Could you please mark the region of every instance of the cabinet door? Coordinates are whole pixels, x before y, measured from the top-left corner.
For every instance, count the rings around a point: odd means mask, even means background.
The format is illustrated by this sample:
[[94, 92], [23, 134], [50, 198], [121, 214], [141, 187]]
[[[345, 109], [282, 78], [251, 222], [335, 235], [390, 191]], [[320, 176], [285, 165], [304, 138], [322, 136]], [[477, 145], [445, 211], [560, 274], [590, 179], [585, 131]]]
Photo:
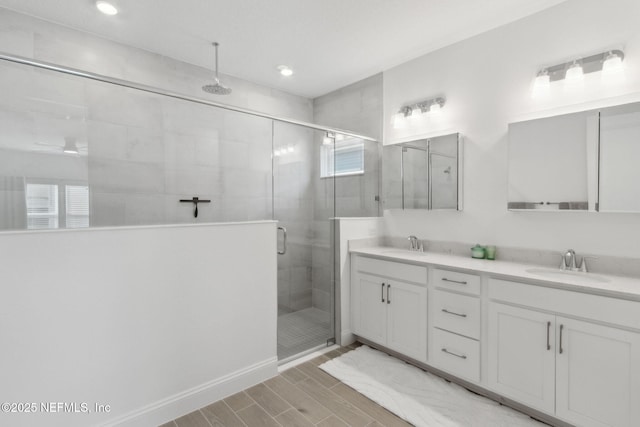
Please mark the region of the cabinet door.
[[388, 292], [387, 303], [387, 346], [392, 349], [419, 361], [426, 362], [427, 354], [427, 288], [399, 281], [389, 280], [387, 287]]
[[640, 425], [640, 334], [581, 321], [557, 317], [559, 348], [556, 355], [557, 376], [557, 398], [556, 415], [573, 424], [588, 427], [628, 427]]
[[355, 274], [355, 281], [352, 285], [354, 290], [352, 303], [353, 313], [353, 326], [355, 334], [382, 345], [386, 345], [386, 282], [381, 278], [365, 274]]
[[555, 316], [534, 311], [492, 302], [489, 306], [488, 355], [488, 382], [491, 389], [507, 397], [531, 407], [549, 413], [553, 413], [555, 404], [555, 344], [554, 340]]

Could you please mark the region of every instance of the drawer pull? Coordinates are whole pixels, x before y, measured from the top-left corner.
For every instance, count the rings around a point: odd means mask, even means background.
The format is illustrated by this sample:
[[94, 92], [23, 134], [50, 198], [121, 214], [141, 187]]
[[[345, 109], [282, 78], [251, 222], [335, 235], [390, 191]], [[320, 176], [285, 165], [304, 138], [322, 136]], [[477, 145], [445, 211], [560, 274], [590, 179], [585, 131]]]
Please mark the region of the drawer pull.
[[445, 348], [442, 348], [441, 351], [456, 357], [463, 359], [467, 359], [467, 356], [465, 355], [461, 355], [450, 351]]
[[468, 317], [467, 316], [467, 314], [463, 314], [450, 311], [449, 311], [446, 309], [442, 309], [441, 311], [445, 313], [457, 316], [464, 318]]
[[460, 281], [449, 279], [445, 277], [441, 278], [442, 281], [454, 283], [465, 285], [467, 284], [467, 281]]
[[381, 286], [382, 286], [381, 291], [381, 302], [384, 303], [385, 301], [384, 297], [384, 293], [385, 283], [382, 283]]

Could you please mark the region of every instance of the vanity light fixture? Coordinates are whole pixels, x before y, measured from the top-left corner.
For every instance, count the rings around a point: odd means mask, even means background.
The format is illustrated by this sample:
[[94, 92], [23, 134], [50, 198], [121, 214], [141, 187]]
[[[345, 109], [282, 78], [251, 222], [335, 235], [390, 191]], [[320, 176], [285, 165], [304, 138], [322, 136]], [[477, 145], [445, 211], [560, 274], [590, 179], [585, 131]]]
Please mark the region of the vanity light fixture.
[[394, 129], [402, 129], [406, 126], [408, 119], [415, 120], [419, 118], [424, 114], [431, 114], [439, 112], [444, 105], [446, 101], [444, 97], [438, 97], [429, 99], [412, 104], [403, 106], [392, 118], [392, 125]]
[[536, 88], [544, 88], [549, 86], [550, 82], [550, 77], [547, 69], [546, 68], [537, 73], [534, 84]]
[[573, 61], [572, 65], [569, 65], [566, 71], [565, 76], [566, 81], [571, 83], [575, 82], [579, 82], [583, 80], [584, 76], [584, 71], [582, 65], [577, 61]]
[[601, 71], [608, 72], [613, 69], [621, 69], [624, 58], [624, 52], [620, 50], [611, 50], [581, 58], [577, 58], [571, 61], [543, 68], [537, 74], [534, 84], [534, 89], [543, 87], [551, 82], [561, 80], [565, 80], [569, 82], [577, 82], [581, 81], [584, 75], [589, 73]]
[[112, 16], [117, 14], [118, 13], [118, 9], [112, 4], [106, 1], [102, 1], [100, 0], [95, 3], [99, 11], [106, 15]]
[[293, 70], [289, 67], [285, 65], [281, 65], [277, 67], [277, 68], [282, 76], [288, 77], [294, 74]]
[[622, 70], [623, 54], [616, 53], [615, 51], [611, 51], [607, 53], [607, 54], [605, 59], [603, 63], [603, 69], [602, 67], [603, 74], [615, 73]]

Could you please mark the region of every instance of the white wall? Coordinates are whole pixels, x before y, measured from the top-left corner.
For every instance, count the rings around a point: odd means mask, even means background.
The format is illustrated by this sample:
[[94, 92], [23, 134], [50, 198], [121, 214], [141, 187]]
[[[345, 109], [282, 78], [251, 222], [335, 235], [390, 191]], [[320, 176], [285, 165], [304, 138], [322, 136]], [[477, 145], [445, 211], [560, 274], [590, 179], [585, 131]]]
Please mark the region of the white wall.
[[25, 426], [86, 426], [105, 422], [133, 426], [156, 426], [277, 374], [276, 341], [276, 236], [275, 222], [193, 225], [157, 227], [4, 233], [0, 235], [0, 271], [2, 295], [0, 299], [0, 392], [3, 402], [83, 402], [111, 405], [111, 412], [100, 414], [0, 414], [0, 425]]
[[[464, 212], [387, 211], [384, 219], [390, 235], [416, 235], [420, 238], [560, 250], [572, 247], [577, 251], [622, 256], [640, 257], [640, 214], [554, 213], [523, 213], [507, 212], [507, 124], [512, 121], [548, 115], [554, 112], [569, 112], [640, 99], [640, 32], [638, 26], [640, 3], [636, 0], [570, 0], [548, 10], [405, 63], [384, 73], [385, 144], [423, 135], [432, 135], [458, 131], [464, 135]], [[608, 84], [600, 81], [601, 73], [587, 74], [583, 89], [565, 91], [561, 83], [553, 83], [548, 98], [531, 98], [531, 85], [536, 72], [541, 68], [612, 48], [624, 48], [625, 54], [626, 80]], [[442, 94], [448, 100], [439, 117], [403, 131], [393, 130], [390, 125], [391, 116], [404, 104]]]
[[[75, 170], [82, 174], [90, 190], [92, 226], [108, 226], [258, 220], [272, 218], [271, 185], [272, 120], [128, 89], [0, 60], [0, 148], [18, 160], [17, 165], [30, 164], [32, 169], [0, 162], [0, 176], [15, 182], [16, 178], [51, 180], [67, 175], [48, 164], [53, 157], [40, 155], [44, 150], [61, 156], [66, 137], [76, 138], [80, 153]], [[212, 71], [56, 24], [0, 8], [0, 51], [154, 86], [172, 91], [280, 116], [306, 121], [312, 121], [312, 100], [228, 76], [221, 77], [234, 90], [230, 96], [216, 96], [202, 92], [201, 87], [211, 82]], [[0, 229], [21, 229], [25, 223], [18, 206], [0, 210]], [[13, 205], [25, 196], [15, 187], [0, 186], [0, 199]], [[193, 205], [178, 202], [195, 196], [212, 201], [209, 205], [201, 205], [198, 220], [193, 217]], [[278, 129], [292, 125], [278, 124]]]

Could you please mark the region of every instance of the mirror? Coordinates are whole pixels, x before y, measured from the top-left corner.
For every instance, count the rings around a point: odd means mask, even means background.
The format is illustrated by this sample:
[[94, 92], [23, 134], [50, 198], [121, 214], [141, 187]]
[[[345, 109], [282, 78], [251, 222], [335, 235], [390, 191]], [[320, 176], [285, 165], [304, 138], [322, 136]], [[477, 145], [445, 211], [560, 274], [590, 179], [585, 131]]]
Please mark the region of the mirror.
[[640, 103], [636, 103], [509, 124], [508, 185], [508, 210], [567, 210], [611, 212], [640, 212], [640, 189], [636, 184], [640, 178], [640, 173], [635, 164], [640, 155]]
[[458, 133], [453, 134], [389, 145], [383, 147], [383, 201], [385, 209], [438, 209], [461, 210], [460, 172], [461, 152], [461, 139]]
[[567, 210], [595, 210], [596, 187], [588, 180], [589, 170], [595, 166], [594, 159], [597, 152], [597, 129], [598, 121], [597, 112], [589, 111], [509, 124], [509, 149], [508, 174], [509, 178], [508, 201], [508, 209]]
[[600, 114], [599, 177], [599, 212], [640, 212], [640, 169], [637, 164], [640, 157], [640, 103], [635, 103], [622, 106], [603, 109]]

